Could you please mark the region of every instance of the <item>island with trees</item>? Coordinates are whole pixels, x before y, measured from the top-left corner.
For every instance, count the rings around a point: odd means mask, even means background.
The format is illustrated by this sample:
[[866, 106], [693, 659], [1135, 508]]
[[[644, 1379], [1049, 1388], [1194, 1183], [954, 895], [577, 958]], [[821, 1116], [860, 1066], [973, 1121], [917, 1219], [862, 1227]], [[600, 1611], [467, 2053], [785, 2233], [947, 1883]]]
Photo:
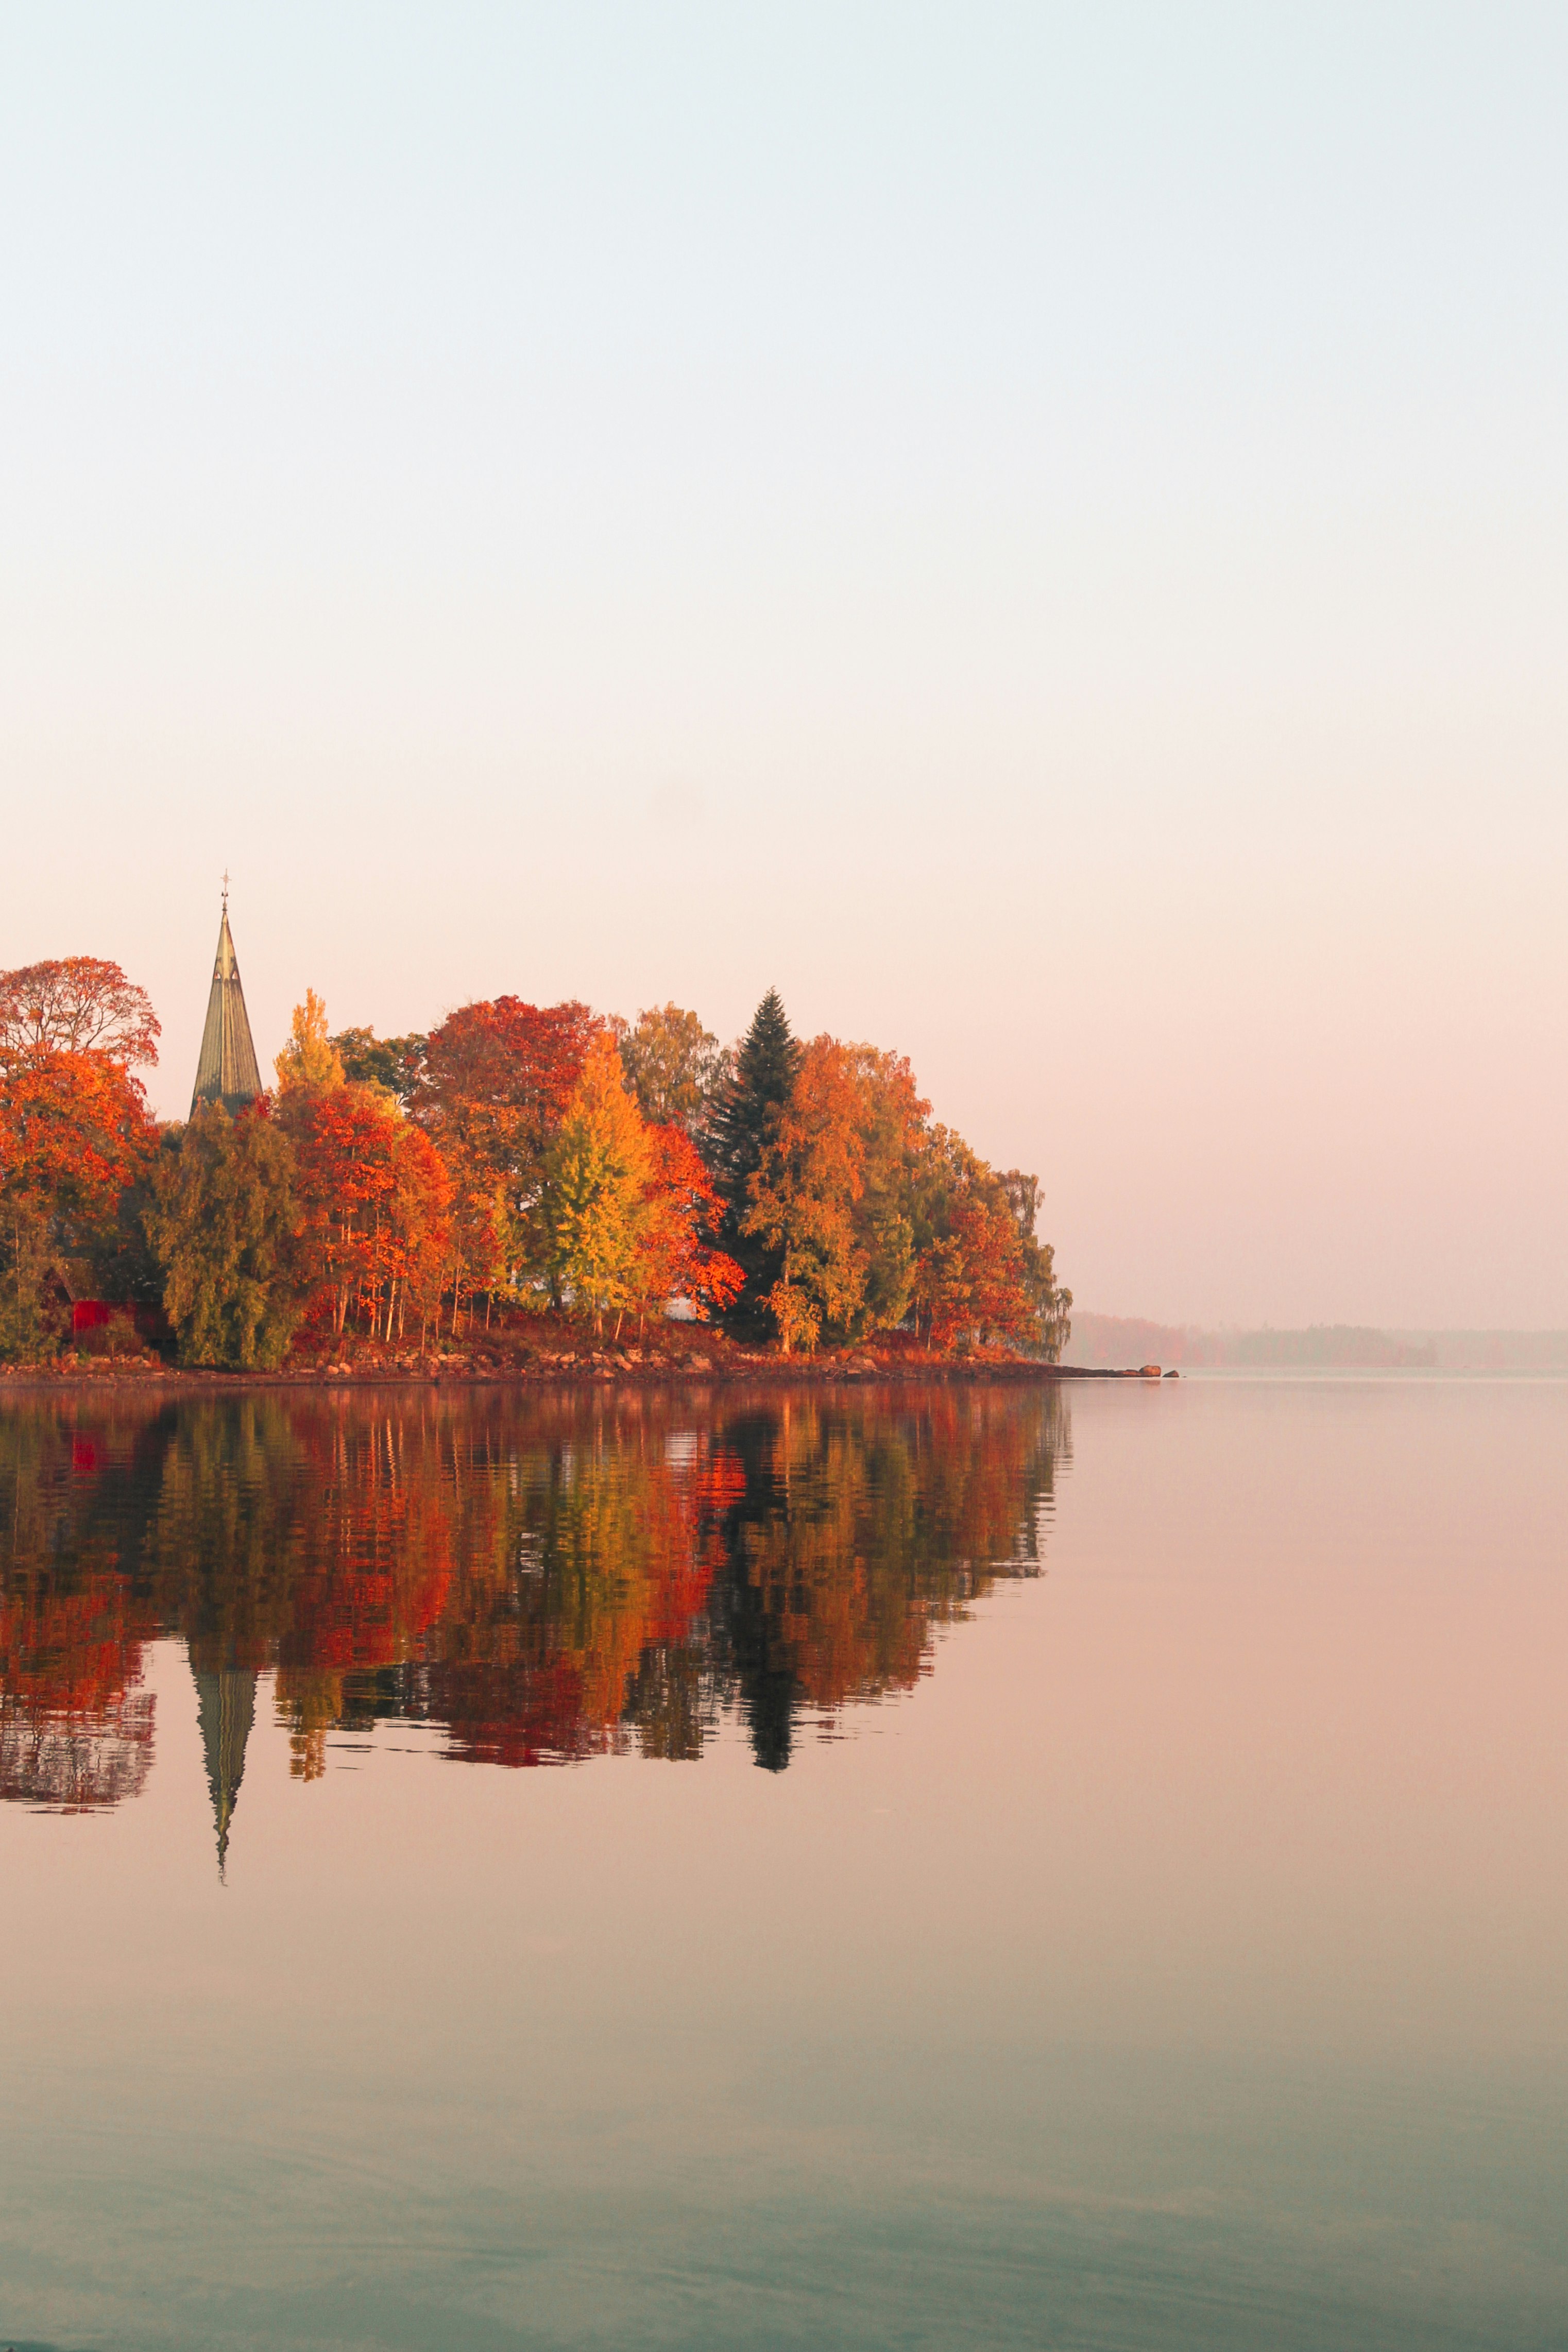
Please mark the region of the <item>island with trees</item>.
[[[332, 1031], [322, 1002], [308, 990], [263, 1091], [245, 1024], [239, 1090], [228, 1091], [212, 1040], [230, 1016], [210, 1013], [196, 1099], [185, 1122], [155, 1120], [138, 1073], [156, 1062], [160, 1025], [147, 994], [110, 961], [74, 957], [0, 973], [0, 1363], [73, 1372], [114, 1361], [250, 1374], [561, 1373], [950, 1364], [1056, 1363], [1072, 1305], [1037, 1224], [1041, 1190], [1035, 1175], [994, 1169], [931, 1113], [903, 1055], [825, 1034], [801, 1041], [770, 990], [742, 1039], [724, 1048], [694, 1013], [666, 1003], [627, 1022], [571, 1001], [541, 1007], [509, 995], [461, 1005], [427, 1034], [378, 1038], [369, 1027]], [[231, 952], [226, 911], [213, 1004]]]

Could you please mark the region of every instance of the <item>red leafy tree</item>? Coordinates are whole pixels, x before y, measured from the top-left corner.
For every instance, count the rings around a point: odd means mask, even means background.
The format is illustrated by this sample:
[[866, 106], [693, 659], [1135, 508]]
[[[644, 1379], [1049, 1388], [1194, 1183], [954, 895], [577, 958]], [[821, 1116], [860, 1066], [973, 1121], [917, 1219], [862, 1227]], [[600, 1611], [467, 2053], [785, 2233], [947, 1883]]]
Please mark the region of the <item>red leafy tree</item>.
[[659, 1312], [671, 1298], [687, 1298], [700, 1320], [721, 1311], [739, 1293], [744, 1279], [742, 1269], [714, 1243], [725, 1209], [706, 1166], [687, 1134], [677, 1126], [650, 1126], [646, 1131], [649, 1170], [639, 1223], [634, 1277], [640, 1324], [647, 1311]]
[[351, 1313], [369, 1328], [389, 1338], [405, 1312], [410, 1294], [426, 1314], [438, 1293], [450, 1235], [451, 1181], [429, 1139], [403, 1119], [386, 1096], [376, 1088], [345, 1085], [299, 1091], [288, 1098], [288, 1119], [299, 1162], [299, 1195], [306, 1222], [304, 1240], [307, 1275], [335, 1338], [344, 1333]]
[[130, 982], [118, 963], [90, 957], [73, 957], [42, 961], [0, 973], [0, 1051], [28, 1053], [47, 1050], [68, 1054], [100, 1053], [127, 1066], [155, 1064], [161, 1026], [146, 991]]
[[956, 1138], [939, 1129], [933, 1151], [942, 1163], [942, 1181], [930, 1237], [918, 1260], [913, 1291], [918, 1328], [921, 1323], [931, 1345], [945, 1351], [966, 1335], [983, 1340], [1031, 1337], [1037, 1325], [1037, 1302], [1031, 1294], [1024, 1240], [1004, 1181]]
[[435, 1139], [452, 1178], [455, 1194], [452, 1274], [454, 1327], [462, 1296], [489, 1286], [503, 1270], [534, 1254], [537, 1205], [544, 1184], [547, 1157], [580, 1076], [588, 1045], [606, 1024], [578, 1001], [540, 1008], [510, 995], [462, 1006], [427, 1039], [424, 1077], [413, 1105], [414, 1115]]

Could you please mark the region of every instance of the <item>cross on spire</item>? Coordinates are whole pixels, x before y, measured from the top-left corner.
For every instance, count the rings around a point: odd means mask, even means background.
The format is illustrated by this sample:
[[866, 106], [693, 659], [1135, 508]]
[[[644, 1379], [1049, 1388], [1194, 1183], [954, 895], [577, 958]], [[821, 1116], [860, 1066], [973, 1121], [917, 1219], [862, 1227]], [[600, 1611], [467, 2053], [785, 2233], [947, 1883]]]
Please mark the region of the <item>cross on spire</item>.
[[227, 898], [229, 893], [230, 878], [228, 871], [226, 866], [222, 883], [224, 906], [226, 910]]

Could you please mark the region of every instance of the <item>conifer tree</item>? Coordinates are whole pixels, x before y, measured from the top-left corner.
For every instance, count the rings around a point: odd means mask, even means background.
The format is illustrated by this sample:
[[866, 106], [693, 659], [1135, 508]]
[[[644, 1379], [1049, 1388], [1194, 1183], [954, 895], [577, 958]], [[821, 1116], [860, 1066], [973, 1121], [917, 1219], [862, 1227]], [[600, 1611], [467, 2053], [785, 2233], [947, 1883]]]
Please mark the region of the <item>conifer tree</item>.
[[767, 1234], [744, 1229], [752, 1206], [752, 1186], [779, 1114], [790, 1099], [801, 1055], [777, 991], [770, 988], [737, 1050], [732, 1074], [712, 1120], [710, 1146], [716, 1181], [726, 1207], [720, 1238], [723, 1248], [741, 1266], [744, 1280], [723, 1318], [726, 1328], [741, 1338], [763, 1339], [771, 1333], [773, 1320], [763, 1302], [781, 1277], [783, 1248]]

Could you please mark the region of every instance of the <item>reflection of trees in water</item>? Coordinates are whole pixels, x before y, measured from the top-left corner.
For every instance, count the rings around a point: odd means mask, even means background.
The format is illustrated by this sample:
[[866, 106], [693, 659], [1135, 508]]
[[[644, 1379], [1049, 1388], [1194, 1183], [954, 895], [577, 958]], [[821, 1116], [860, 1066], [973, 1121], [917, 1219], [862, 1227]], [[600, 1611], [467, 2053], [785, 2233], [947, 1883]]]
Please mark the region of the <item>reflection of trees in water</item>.
[[42, 1809], [72, 1811], [104, 1809], [141, 1792], [152, 1765], [154, 1700], [147, 1693], [117, 1693], [91, 1709], [74, 1711], [22, 1701], [9, 1692], [0, 1693], [0, 1801], [19, 1801]]
[[954, 1621], [998, 1576], [1038, 1573], [1042, 1517], [1051, 1505], [1057, 1463], [1067, 1456], [1065, 1400], [1055, 1387], [1043, 1391], [937, 1388], [896, 1395], [885, 1412], [805, 1393], [758, 1416], [738, 1419], [727, 1433], [747, 1470], [746, 1488], [729, 1531], [731, 1567], [716, 1630], [761, 1762], [775, 1769], [788, 1762], [795, 1725], [804, 1713], [828, 1726], [847, 1705], [910, 1687], [931, 1666], [935, 1630]]
[[158, 1631], [155, 1612], [136, 1591], [121, 1558], [114, 1512], [103, 1508], [99, 1486], [108, 1449], [121, 1433], [108, 1425], [81, 1430], [57, 1416], [23, 1412], [0, 1420], [0, 1799], [72, 1811], [106, 1806], [140, 1792], [152, 1764], [154, 1702], [140, 1685], [143, 1643]]
[[517, 1766], [635, 1747], [654, 1757], [695, 1757], [726, 1706], [739, 1709], [763, 1765], [784, 1766], [803, 1719], [830, 1729], [847, 1706], [910, 1687], [930, 1668], [935, 1635], [999, 1576], [1037, 1573], [1041, 1522], [1068, 1444], [1065, 1397], [1057, 1388], [940, 1388], [717, 1397], [702, 1410], [659, 1391], [525, 1400], [414, 1392], [385, 1400], [272, 1391], [162, 1406], [77, 1400], [15, 1406], [0, 1417], [0, 1792], [76, 1805], [111, 1802], [140, 1787], [151, 1758], [152, 1701], [136, 1694], [143, 1643], [160, 1632], [184, 1636], [197, 1679], [221, 1848], [237, 1787], [255, 1674], [270, 1668], [300, 1778], [320, 1774], [328, 1731], [396, 1716], [440, 1727], [451, 1755]]

